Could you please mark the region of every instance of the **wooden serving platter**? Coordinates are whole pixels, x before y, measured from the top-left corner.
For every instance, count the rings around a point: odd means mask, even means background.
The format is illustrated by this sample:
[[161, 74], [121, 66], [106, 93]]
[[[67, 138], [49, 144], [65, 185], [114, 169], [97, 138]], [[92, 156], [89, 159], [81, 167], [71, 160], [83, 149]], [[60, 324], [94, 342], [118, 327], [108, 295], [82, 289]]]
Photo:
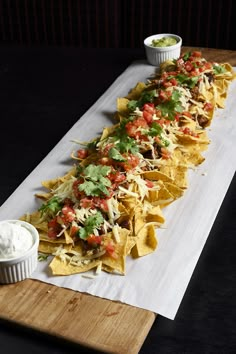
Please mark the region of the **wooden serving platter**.
[[13, 321], [22, 325], [28, 326], [54, 336], [58, 336], [79, 344], [98, 350], [109, 353], [128, 353], [133, 354], [138, 353], [155, 319], [154, 313], [124, 304], [107, 300], [67, 289], [61, 288], [34, 280], [28, 279], [21, 282], [14, 284], [0, 286], [0, 314], [1, 318]]
[[[121, 354], [125, 353], [134, 354], [138, 353], [156, 317], [154, 313], [146, 310], [134, 307], [121, 303], [108, 300], [45, 283], [35, 280], [28, 279], [21, 282], [14, 284], [0, 286], [0, 317], [31, 328], [71, 341], [90, 348], [109, 353], [117, 353]], [[236, 52], [232, 51], [200, 48], [186, 48], [185, 46], [184, 50], [201, 50], [204, 56], [209, 60], [221, 62], [228, 62], [235, 67], [236, 63]]]

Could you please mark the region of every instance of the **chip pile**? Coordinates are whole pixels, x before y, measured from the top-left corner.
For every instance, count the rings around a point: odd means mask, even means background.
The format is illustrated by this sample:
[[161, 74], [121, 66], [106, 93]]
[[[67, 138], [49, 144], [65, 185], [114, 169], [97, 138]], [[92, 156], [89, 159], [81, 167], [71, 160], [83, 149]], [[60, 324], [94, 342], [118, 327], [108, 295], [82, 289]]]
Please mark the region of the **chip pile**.
[[42, 183], [47, 192], [35, 195], [42, 203], [38, 210], [32, 213], [26, 213], [21, 219], [31, 223], [38, 229], [40, 236], [39, 253], [53, 256], [49, 266], [53, 275], [67, 275], [86, 272], [92, 269], [96, 275], [102, 271], [124, 275], [127, 256], [135, 258], [147, 255], [155, 251], [158, 245], [156, 228], [162, 227], [165, 222], [163, 209], [178, 198], [182, 197], [188, 185], [188, 170], [197, 166], [204, 161], [203, 153], [210, 143], [206, 129], [210, 124], [216, 109], [223, 108], [230, 83], [236, 78], [232, 66], [227, 63], [221, 64], [210, 62], [203, 58], [200, 51], [183, 53], [179, 59], [165, 62], [161, 65], [160, 72], [145, 82], [139, 82], [125, 97], [117, 98], [116, 124], [104, 128], [102, 135], [97, 139], [92, 140], [70, 156], [74, 159], [74, 167], [63, 176]]

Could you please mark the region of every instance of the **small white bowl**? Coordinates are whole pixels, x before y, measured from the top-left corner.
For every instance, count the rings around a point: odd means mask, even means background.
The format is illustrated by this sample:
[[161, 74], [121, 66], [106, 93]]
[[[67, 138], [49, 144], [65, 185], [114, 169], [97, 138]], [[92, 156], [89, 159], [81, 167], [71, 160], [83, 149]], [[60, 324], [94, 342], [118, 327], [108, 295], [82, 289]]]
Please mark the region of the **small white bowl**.
[[27, 249], [20, 254], [15, 257], [11, 256], [7, 258], [0, 258], [0, 284], [6, 284], [15, 283], [23, 280], [30, 277], [36, 268], [38, 263], [38, 255], [39, 235], [37, 229], [32, 225], [26, 222], [19, 220], [6, 220], [4, 221], [0, 221], [0, 228], [3, 223], [7, 223], [19, 225], [29, 231], [31, 235], [32, 239], [32, 245]]
[[[148, 37], [144, 40], [144, 44], [147, 60], [149, 64], [159, 67], [161, 63], [167, 60], [176, 59], [180, 57], [182, 42], [182, 38], [179, 36], [174, 34], [164, 33], [162, 34], [158, 34], [152, 35]], [[152, 46], [152, 41], [155, 39], [160, 39], [164, 37], [172, 37], [176, 39], [177, 43], [173, 45], [164, 47], [156, 47]]]

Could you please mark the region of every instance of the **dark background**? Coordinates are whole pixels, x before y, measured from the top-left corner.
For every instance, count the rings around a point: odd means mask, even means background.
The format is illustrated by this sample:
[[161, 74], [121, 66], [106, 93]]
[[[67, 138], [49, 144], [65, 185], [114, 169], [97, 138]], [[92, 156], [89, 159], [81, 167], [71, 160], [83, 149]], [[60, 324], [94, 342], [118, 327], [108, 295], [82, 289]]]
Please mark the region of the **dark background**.
[[223, 49], [236, 49], [236, 41], [234, 35], [234, 29], [236, 17], [236, 1], [232, 0], [0, 0], [0, 42], [41, 45], [75, 46], [81, 48], [141, 48], [145, 37], [157, 33], [172, 33], [179, 34], [183, 39], [183, 45]]

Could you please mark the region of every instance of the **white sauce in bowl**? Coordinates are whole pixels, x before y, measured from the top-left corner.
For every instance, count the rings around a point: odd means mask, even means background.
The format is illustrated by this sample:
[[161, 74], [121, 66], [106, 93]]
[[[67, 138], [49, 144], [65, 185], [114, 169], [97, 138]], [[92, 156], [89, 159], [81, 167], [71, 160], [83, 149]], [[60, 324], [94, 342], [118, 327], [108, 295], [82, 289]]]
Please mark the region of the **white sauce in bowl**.
[[20, 224], [8, 222], [2, 222], [0, 225], [0, 259], [8, 259], [17, 257], [22, 255], [32, 247], [33, 243], [33, 239], [32, 235], [29, 230]]

